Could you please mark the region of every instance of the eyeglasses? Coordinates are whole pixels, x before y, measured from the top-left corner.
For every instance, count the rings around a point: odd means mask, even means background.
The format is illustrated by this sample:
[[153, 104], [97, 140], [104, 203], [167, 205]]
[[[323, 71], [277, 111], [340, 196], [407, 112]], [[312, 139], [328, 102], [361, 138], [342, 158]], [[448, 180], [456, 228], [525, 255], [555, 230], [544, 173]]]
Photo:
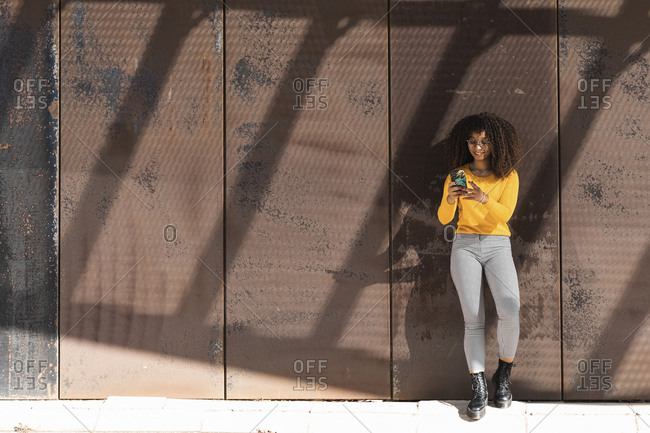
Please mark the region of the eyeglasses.
[[479, 145], [480, 145], [481, 148], [488, 148], [491, 146], [490, 145], [489, 141], [485, 140], [484, 140], [480, 142], [474, 139], [471, 139], [467, 140], [467, 142], [470, 146], [475, 147]]

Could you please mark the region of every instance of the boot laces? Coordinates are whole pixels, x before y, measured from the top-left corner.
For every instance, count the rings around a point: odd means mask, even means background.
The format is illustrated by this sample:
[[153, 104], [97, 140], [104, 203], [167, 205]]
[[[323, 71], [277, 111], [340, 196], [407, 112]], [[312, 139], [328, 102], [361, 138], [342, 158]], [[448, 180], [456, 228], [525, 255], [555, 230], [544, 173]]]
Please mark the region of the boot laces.
[[[499, 370], [499, 372], [497, 375], [497, 379], [496, 381], [499, 386], [508, 389], [511, 383], [510, 378], [511, 368], [515, 366], [514, 362], [508, 369], [508, 374], [503, 374], [503, 370]], [[504, 369], [507, 368], [506, 366]]]
[[486, 392], [487, 388], [486, 384], [485, 383], [479, 374], [473, 376], [473, 378], [472, 389], [477, 393], [482, 394]]

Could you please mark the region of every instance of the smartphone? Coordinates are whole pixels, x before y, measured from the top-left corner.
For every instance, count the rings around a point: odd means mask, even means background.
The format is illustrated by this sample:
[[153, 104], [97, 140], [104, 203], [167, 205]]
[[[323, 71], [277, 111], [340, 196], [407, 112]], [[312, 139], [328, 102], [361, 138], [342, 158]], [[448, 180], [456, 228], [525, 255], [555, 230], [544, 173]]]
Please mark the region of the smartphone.
[[464, 170], [460, 169], [462, 170], [452, 170], [450, 171], [450, 175], [451, 181], [456, 183], [456, 186], [460, 186], [464, 188], [465, 189], [467, 189], [467, 183], [465, 174]]

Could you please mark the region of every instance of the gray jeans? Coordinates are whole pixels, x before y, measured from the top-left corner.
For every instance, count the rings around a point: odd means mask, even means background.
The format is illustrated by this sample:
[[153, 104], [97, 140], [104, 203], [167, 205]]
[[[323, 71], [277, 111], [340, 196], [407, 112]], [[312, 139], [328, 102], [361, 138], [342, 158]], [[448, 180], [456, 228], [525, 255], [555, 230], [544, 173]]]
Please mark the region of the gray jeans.
[[512, 256], [510, 240], [509, 236], [457, 233], [452, 247], [450, 272], [460, 300], [465, 325], [464, 346], [469, 371], [485, 371], [485, 318], [482, 281], [482, 275], [484, 271], [498, 314], [497, 337], [500, 357], [514, 358], [519, 338], [519, 311], [520, 305], [518, 279]]

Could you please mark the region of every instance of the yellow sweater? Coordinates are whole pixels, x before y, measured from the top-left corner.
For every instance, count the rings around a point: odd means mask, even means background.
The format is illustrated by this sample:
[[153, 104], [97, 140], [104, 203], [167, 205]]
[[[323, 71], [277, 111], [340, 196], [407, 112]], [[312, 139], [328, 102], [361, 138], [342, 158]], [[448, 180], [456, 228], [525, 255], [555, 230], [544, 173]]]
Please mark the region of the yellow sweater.
[[492, 175], [485, 177], [478, 177], [473, 175], [469, 168], [469, 164], [465, 164], [457, 169], [464, 169], [469, 189], [471, 186], [470, 181], [474, 182], [479, 188], [489, 196], [487, 204], [481, 204], [477, 201], [460, 198], [452, 205], [447, 202], [448, 188], [451, 181], [448, 174], [444, 185], [442, 201], [438, 210], [438, 219], [443, 224], [448, 224], [453, 218], [458, 207], [459, 213], [457, 233], [470, 233], [511, 236], [507, 223], [512, 215], [516, 205], [518, 195], [519, 181], [516, 171], [512, 170], [506, 178], [499, 179]]

